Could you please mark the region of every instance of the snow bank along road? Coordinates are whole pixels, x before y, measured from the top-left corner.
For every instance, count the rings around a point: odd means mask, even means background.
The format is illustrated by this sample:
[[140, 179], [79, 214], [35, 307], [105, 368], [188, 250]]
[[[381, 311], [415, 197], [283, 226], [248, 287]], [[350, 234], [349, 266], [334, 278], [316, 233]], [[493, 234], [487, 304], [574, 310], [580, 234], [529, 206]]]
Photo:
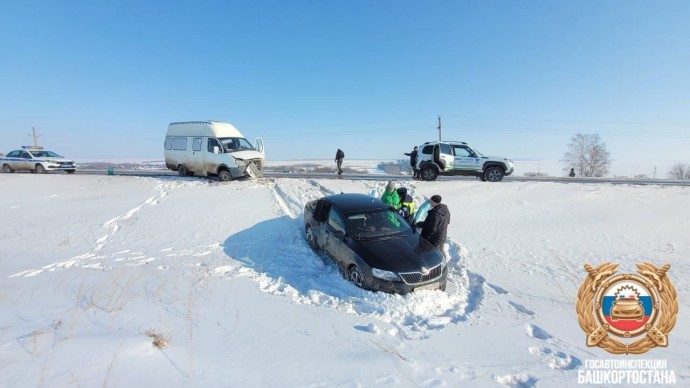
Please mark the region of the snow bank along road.
[[[662, 179], [613, 178], [601, 177], [603, 178], [581, 178], [559, 177], [522, 177], [513, 175], [504, 177], [504, 182], [550, 182], [573, 183], [599, 183], [646, 185], [681, 186], [690, 186], [690, 180]], [[341, 175], [322, 173], [295, 173], [267, 172], [264, 177], [271, 178], [314, 179], [341, 179], [368, 180], [397, 179], [402, 181], [407, 180], [411, 180], [409, 176], [382, 174], [347, 174]], [[116, 170], [115, 175], [151, 177], [177, 176], [176, 172], [168, 170]], [[436, 179], [439, 181], [475, 181], [479, 179], [473, 177], [467, 177], [459, 176], [453, 177], [441, 176]], [[77, 170], [76, 174], [87, 174], [106, 175], [108, 171], [92, 169], [86, 169], [84, 170]]]

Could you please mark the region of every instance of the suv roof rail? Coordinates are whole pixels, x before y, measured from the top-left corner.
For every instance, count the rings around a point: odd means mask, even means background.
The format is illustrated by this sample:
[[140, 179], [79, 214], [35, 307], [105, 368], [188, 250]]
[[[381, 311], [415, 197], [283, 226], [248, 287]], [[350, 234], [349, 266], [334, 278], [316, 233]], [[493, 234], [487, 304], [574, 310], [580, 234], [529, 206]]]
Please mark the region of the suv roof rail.
[[423, 143], [423, 145], [441, 143], [456, 143], [466, 145], [469, 143], [459, 141], [449, 140], [442, 140], [440, 141], [431, 141]]

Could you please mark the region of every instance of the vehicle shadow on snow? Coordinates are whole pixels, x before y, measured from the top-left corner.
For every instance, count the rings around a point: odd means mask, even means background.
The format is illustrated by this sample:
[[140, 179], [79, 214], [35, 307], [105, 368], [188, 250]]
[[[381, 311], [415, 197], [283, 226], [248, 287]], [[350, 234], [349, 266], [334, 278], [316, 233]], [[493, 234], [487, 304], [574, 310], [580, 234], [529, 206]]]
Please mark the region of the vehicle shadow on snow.
[[337, 268], [328, 258], [313, 251], [308, 245], [304, 237], [301, 217], [293, 219], [287, 215], [260, 222], [227, 238], [223, 244], [224, 253], [257, 273], [251, 276], [257, 279], [262, 290], [278, 294], [286, 294], [296, 299], [305, 298], [317, 303], [319, 298], [335, 297], [343, 299], [362, 296], [364, 291], [344, 279]]
[[[469, 279], [464, 263], [466, 259], [457, 244], [452, 244], [450, 252], [452, 257], [449, 267], [450, 288], [446, 291], [420, 291], [402, 296], [363, 290], [346, 280], [327, 256], [313, 252], [307, 243], [303, 231], [303, 221], [301, 217], [283, 216], [260, 222], [251, 227], [231, 235], [224, 241], [223, 248], [226, 255], [243, 267], [235, 273], [255, 280], [263, 292], [290, 297], [295, 303], [317, 305], [386, 322], [401, 329], [400, 334], [407, 338], [425, 338], [429, 330], [438, 330], [452, 324], [457, 324], [466, 320], [469, 314], [477, 310], [482, 298], [479, 292], [484, 279]], [[355, 328], [361, 330], [364, 326]]]

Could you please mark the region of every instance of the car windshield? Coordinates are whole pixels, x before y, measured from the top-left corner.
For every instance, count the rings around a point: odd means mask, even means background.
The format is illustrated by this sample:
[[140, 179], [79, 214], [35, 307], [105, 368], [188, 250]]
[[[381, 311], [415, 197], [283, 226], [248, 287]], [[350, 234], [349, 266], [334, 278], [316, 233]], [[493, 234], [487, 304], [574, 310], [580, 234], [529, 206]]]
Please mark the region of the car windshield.
[[244, 138], [238, 137], [229, 137], [225, 138], [219, 138], [220, 142], [221, 142], [226, 153], [233, 152], [241, 150], [253, 150], [254, 148], [251, 143]]
[[396, 212], [386, 209], [380, 209], [367, 212], [349, 214], [347, 220], [348, 226], [352, 236], [356, 239], [378, 239], [404, 235], [412, 233], [410, 225]]
[[30, 151], [31, 154], [35, 157], [61, 157], [61, 156], [51, 151]]

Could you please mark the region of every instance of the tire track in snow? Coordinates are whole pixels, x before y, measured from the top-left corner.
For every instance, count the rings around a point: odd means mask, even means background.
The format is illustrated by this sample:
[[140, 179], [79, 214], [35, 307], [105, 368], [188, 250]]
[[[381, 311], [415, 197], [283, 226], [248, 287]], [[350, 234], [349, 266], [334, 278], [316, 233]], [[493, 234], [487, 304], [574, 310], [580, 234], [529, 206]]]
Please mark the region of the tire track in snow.
[[128, 211], [123, 214], [105, 222], [102, 227], [109, 229], [109, 233], [108, 233], [97, 240], [97, 244], [93, 251], [94, 252], [99, 252], [104, 248], [108, 240], [116, 234], [119, 230], [121, 221], [130, 219], [142, 209], [148, 206], [156, 206], [168, 195], [171, 184], [159, 184], [154, 189], [154, 195], [148, 198], [140, 205]]
[[[63, 261], [46, 265], [40, 268], [36, 268], [22, 271], [9, 276], [9, 278], [20, 277], [30, 277], [39, 275], [46, 271], [54, 271], [60, 269], [65, 269], [77, 266], [82, 268], [105, 269], [112, 268], [102, 262], [94, 262], [107, 257], [99, 254], [103, 249], [111, 238], [117, 234], [121, 227], [119, 223], [130, 219], [144, 208], [157, 205], [169, 195], [170, 190], [185, 183], [172, 183], [162, 183], [154, 187], [152, 196], [148, 197], [143, 203], [103, 223], [101, 227], [106, 229], [106, 233], [95, 240], [95, 245], [89, 252], [75, 256]], [[142, 259], [139, 264], [147, 263], [155, 259], [141, 257]], [[88, 260], [89, 264], [83, 263]]]

